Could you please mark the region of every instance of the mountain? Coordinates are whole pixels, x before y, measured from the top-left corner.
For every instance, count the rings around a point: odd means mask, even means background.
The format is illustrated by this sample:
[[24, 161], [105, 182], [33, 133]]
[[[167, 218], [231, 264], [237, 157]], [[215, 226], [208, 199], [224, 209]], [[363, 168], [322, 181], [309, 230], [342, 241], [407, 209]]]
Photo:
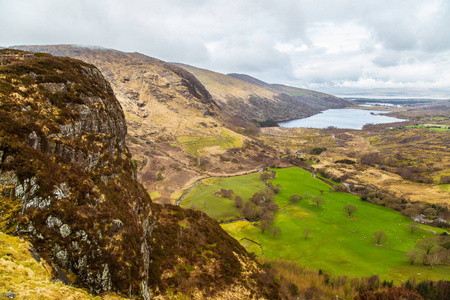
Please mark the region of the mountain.
[[263, 120], [272, 119], [278, 121], [308, 116], [328, 108], [342, 107], [352, 102], [315, 92], [267, 84], [252, 78], [252, 83], [240, 79], [210, 71], [179, 64], [171, 64], [137, 53], [126, 53], [109, 49], [63, 45], [51, 46], [18, 46], [13, 48], [75, 58], [97, 66], [110, 84], [118, 100], [123, 107], [128, 130], [126, 142], [133, 156], [137, 161], [140, 180], [155, 201], [162, 203], [175, 203], [195, 181], [206, 176], [226, 176], [232, 174], [242, 174], [258, 170], [263, 166], [277, 163], [278, 150], [268, 147], [255, 139], [257, 131], [245, 129], [251, 125], [251, 119]]
[[174, 64], [187, 70], [200, 80], [216, 101], [220, 107], [225, 108], [229, 115], [237, 115], [247, 120], [256, 119], [260, 121], [271, 120], [282, 121], [310, 116], [324, 110], [332, 108], [342, 108], [354, 104], [350, 101], [318, 92], [280, 85], [269, 84], [249, 76], [241, 74], [232, 74], [226, 75], [195, 67], [183, 64]]
[[321, 111], [328, 109], [337, 108], [341, 108], [354, 105], [352, 102], [345, 99], [343, 99], [327, 94], [305, 89], [278, 84], [269, 84], [259, 80], [247, 75], [241, 74], [233, 74], [235, 73], [227, 75], [235, 78], [270, 89], [275, 92], [279, 93], [283, 95], [287, 95], [295, 99], [298, 103], [300, 107], [305, 106], [310, 106]]
[[[111, 85], [115, 95], [123, 108], [128, 129], [127, 144], [133, 156], [137, 160], [140, 180], [156, 201], [174, 203], [197, 179], [215, 175], [222, 176], [237, 173], [241, 174], [260, 169], [261, 165], [272, 165], [275, 155], [268, 155], [269, 149], [252, 138], [237, 132], [229, 126], [227, 108], [220, 105], [200, 81], [189, 72], [184, 69], [138, 53], [126, 53], [109, 49], [63, 45], [52, 46], [18, 46], [14, 48], [75, 58], [97, 66]], [[240, 151], [229, 149], [240, 148], [245, 146], [246, 156]], [[247, 126], [247, 121], [243, 121], [238, 124], [241, 129]], [[272, 95], [272, 91], [264, 90]], [[247, 85], [244, 81], [238, 82]], [[235, 79], [225, 76], [231, 80]]]
[[[239, 243], [223, 231], [218, 223], [199, 211], [185, 210], [173, 205], [159, 205], [152, 202], [147, 192], [137, 179], [139, 171], [125, 142], [127, 131], [124, 112], [110, 85], [95, 66], [75, 59], [55, 57], [48, 54], [23, 52], [18, 50], [5, 49], [0, 51], [3, 64], [0, 69], [0, 231], [25, 238], [32, 243], [34, 259], [44, 261], [51, 271], [53, 279], [85, 288], [96, 294], [112, 291], [130, 297], [149, 299], [153, 296], [182, 293], [187, 296], [218, 297], [224, 298], [232, 294], [239, 298], [259, 297], [272, 299], [279, 297], [278, 285], [269, 278]], [[23, 288], [12, 291], [20, 297], [26, 291], [27, 283]]]

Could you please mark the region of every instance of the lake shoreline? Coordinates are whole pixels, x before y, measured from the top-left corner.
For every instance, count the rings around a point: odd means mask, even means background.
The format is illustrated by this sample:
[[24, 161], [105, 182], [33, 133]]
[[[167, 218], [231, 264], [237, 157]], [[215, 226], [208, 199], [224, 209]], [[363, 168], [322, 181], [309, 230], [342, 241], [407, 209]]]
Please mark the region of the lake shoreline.
[[378, 124], [400, 122], [409, 121], [407, 120], [386, 116], [386, 114], [391, 113], [391, 110], [377, 109], [367, 109], [367, 107], [362, 108], [356, 107], [351, 108], [333, 109], [329, 109], [308, 117], [295, 119], [281, 122], [277, 122], [279, 127], [288, 128], [314, 128], [323, 129], [329, 127], [335, 127], [339, 129], [345, 129], [362, 130], [365, 125], [372, 124]]

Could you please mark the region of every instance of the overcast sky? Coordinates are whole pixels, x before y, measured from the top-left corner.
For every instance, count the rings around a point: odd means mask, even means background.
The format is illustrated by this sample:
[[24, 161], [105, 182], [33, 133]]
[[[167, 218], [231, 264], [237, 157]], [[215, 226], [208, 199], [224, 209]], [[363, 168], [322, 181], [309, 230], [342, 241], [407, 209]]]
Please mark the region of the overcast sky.
[[204, 0], [70, 0], [0, 0], [0, 46], [24, 45], [71, 44], [100, 46], [130, 52], [138, 52], [170, 62], [180, 62], [224, 73], [245, 73], [271, 83], [282, 83], [341, 95], [357, 93], [372, 89], [395, 89], [409, 96], [421, 96], [450, 97], [450, 1], [446, 0]]

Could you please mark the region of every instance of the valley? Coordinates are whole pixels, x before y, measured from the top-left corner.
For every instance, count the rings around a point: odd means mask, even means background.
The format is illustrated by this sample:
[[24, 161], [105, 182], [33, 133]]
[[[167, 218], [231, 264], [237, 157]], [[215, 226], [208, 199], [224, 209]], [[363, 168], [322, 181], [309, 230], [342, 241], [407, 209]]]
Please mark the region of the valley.
[[[384, 280], [393, 280], [398, 284], [411, 277], [421, 280], [429, 279], [438, 280], [449, 278], [450, 270], [448, 266], [440, 265], [431, 269], [427, 266], [409, 265], [406, 253], [425, 240], [445, 232], [445, 230], [417, 224], [417, 229], [412, 234], [410, 229], [411, 219], [385, 207], [375, 205], [366, 201], [361, 201], [360, 197], [346, 193], [338, 192], [312, 174], [296, 167], [281, 169], [268, 169], [276, 173], [276, 179], [271, 181], [273, 185], [280, 185], [281, 189], [273, 201], [278, 207], [276, 211], [272, 226], [281, 229], [276, 234], [269, 229], [263, 232], [261, 221], [249, 221], [237, 207], [233, 199], [238, 196], [243, 199], [243, 207], [247, 203], [253, 204], [251, 199], [254, 193], [265, 188], [259, 173], [231, 178], [213, 178], [204, 180], [193, 189], [190, 194], [181, 202], [181, 206], [188, 208], [193, 205], [223, 223], [222, 227], [231, 235], [243, 244], [249, 252], [254, 252], [258, 257], [271, 260], [283, 259], [299, 262], [302, 266], [340, 276], [359, 277], [377, 275]], [[375, 231], [384, 231], [388, 238], [382, 245], [377, 245], [373, 237]], [[220, 188], [233, 190], [233, 196], [227, 197], [216, 194]], [[342, 209], [347, 205], [354, 205], [358, 210], [350, 216]], [[290, 202], [290, 196], [298, 194], [303, 198], [296, 203]], [[317, 205], [314, 201], [318, 196], [323, 200], [323, 204]]]
[[[321, 128], [286, 128], [275, 126], [278, 122], [311, 116], [328, 109], [355, 108], [354, 102], [318, 92], [264, 82], [243, 74], [222, 74], [183, 64], [169, 63], [137, 53], [128, 53], [107, 49], [58, 45], [54, 46], [21, 46], [15, 48], [38, 53], [24, 53], [6, 48], [7, 65], [0, 67], [2, 121], [0, 146], [2, 218], [0, 223], [2, 231], [27, 237], [52, 266], [51, 277], [61, 269], [76, 286], [88, 288], [95, 294], [116, 291], [110, 296], [137, 295], [146, 299], [146, 295], [200, 297], [288, 299], [301, 295], [308, 298], [311, 286], [319, 286], [312, 294], [351, 298], [370, 287], [362, 288], [363, 282], [375, 277], [402, 287], [409, 280], [449, 281], [450, 277], [448, 238], [450, 193], [450, 104], [448, 100], [419, 102], [389, 109], [389, 116], [401, 119], [391, 123], [365, 125], [360, 130], [325, 126]], [[31, 209], [17, 195], [33, 195], [36, 189], [39, 193]], [[291, 269], [303, 269], [289, 281], [282, 277]], [[329, 285], [330, 275], [340, 279], [342, 284]], [[383, 232], [388, 239], [375, 241], [376, 232]], [[433, 240], [433, 248], [424, 252], [422, 245]], [[311, 282], [309, 287], [293, 278], [302, 275], [302, 282]], [[88, 233], [93, 244], [87, 243], [82, 232]], [[390, 287], [379, 282], [375, 290]], [[86, 268], [83, 256], [89, 261], [89, 272]], [[126, 257], [128, 252], [134, 260], [130, 263]], [[343, 209], [357, 207], [354, 213]], [[419, 216], [421, 223], [411, 220]]]

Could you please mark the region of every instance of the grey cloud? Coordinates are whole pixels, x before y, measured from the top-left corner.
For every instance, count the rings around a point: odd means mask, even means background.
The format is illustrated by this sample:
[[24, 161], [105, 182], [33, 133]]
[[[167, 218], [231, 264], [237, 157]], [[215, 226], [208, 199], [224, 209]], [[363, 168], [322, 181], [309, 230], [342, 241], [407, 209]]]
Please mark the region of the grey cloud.
[[[254, 0], [250, 1], [228, 0], [184, 0], [150, 1], [138, 0], [122, 1], [116, 0], [78, 1], [58, 0], [0, 0], [0, 45], [4, 46], [20, 44], [56, 44], [65, 43], [85, 45], [95, 45], [126, 51], [136, 51], [167, 61], [177, 61], [226, 73], [234, 72], [245, 73], [267, 81], [306, 86], [313, 83], [319, 86], [333, 86], [343, 82], [361, 82], [365, 78], [373, 78], [375, 83], [391, 80], [400, 83], [413, 80], [419, 80], [442, 85], [442, 78], [450, 78], [450, 62], [447, 58], [450, 48], [448, 29], [450, 25], [450, 1], [440, 0], [382, 0], [374, 1], [344, 0], [340, 1], [330, 0]], [[321, 47], [314, 45], [315, 35], [322, 28], [319, 24], [328, 24], [337, 28], [354, 27], [367, 34], [357, 49], [342, 47], [326, 48], [336, 42], [336, 37], [323, 34], [321, 38], [326, 40]], [[427, 68], [426, 78], [406, 76], [409, 71], [421, 73], [421, 68]], [[279, 44], [289, 45], [284, 52], [278, 48]], [[395, 69], [395, 74], [388, 73]]]

